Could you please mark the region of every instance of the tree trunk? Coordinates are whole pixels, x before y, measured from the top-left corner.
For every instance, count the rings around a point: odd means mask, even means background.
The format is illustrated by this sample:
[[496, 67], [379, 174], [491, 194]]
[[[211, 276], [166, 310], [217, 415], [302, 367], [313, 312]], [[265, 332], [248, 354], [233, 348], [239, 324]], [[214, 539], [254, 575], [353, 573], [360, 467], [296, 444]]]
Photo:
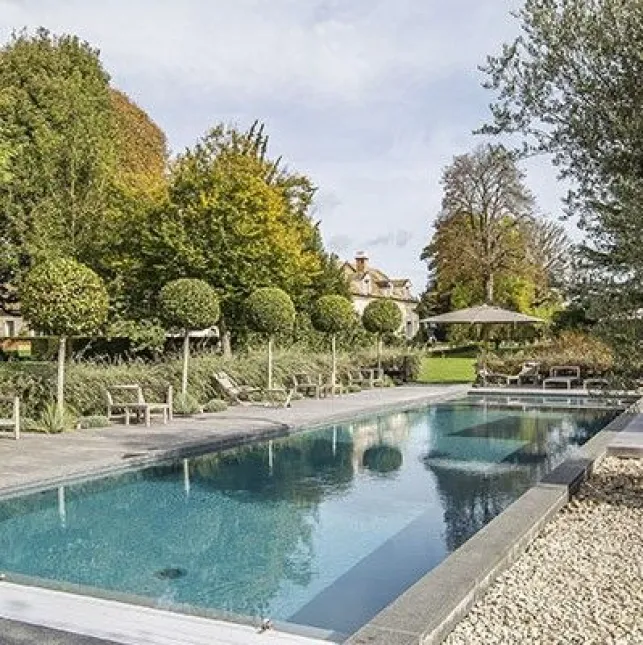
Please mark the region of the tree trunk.
[[494, 277], [493, 273], [486, 276], [485, 281], [485, 288], [486, 304], [493, 304], [494, 296]]
[[273, 356], [272, 352], [273, 348], [273, 341], [272, 337], [269, 337], [268, 344], [268, 390], [272, 389], [272, 385], [273, 361]]
[[332, 354], [332, 360], [331, 383], [331, 396], [334, 396], [335, 391], [336, 377], [336, 336], [334, 333], [331, 340]]
[[219, 324], [219, 331], [222, 353], [224, 358], [228, 359], [232, 357], [232, 353], [230, 332], [227, 329], [224, 321], [222, 319]]
[[66, 346], [66, 337], [62, 336], [59, 340], [57, 376], [57, 407], [60, 414], [62, 414], [64, 409], [64, 382], [65, 368]]
[[189, 342], [189, 331], [186, 331], [183, 346], [183, 359], [182, 382], [182, 387], [181, 391], [184, 396], [186, 395], [188, 386], [188, 370], [190, 349]]
[[377, 339], [377, 362], [378, 372], [381, 371], [381, 365], [382, 343], [382, 338], [381, 334], [378, 334]]

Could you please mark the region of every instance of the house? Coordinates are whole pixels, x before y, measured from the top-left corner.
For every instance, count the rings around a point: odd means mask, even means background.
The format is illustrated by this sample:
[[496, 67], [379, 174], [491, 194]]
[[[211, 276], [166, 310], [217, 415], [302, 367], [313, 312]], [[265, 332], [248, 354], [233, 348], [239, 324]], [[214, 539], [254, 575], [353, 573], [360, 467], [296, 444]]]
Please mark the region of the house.
[[357, 252], [354, 263], [344, 262], [343, 271], [349, 284], [352, 300], [357, 311], [361, 315], [368, 304], [375, 300], [385, 298], [393, 300], [398, 306], [402, 313], [402, 323], [400, 330], [409, 340], [418, 332], [420, 325], [417, 310], [418, 301], [411, 293], [411, 283], [409, 279], [403, 278], [390, 278], [382, 271], [369, 265], [367, 253]]

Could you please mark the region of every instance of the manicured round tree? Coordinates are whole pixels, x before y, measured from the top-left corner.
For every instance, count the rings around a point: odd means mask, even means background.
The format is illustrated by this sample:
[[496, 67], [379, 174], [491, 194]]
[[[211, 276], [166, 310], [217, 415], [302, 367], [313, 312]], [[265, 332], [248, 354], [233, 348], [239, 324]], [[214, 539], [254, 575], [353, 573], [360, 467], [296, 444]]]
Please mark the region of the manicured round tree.
[[246, 309], [250, 328], [268, 337], [268, 388], [272, 389], [272, 353], [274, 336], [278, 333], [290, 330], [294, 324], [296, 313], [292, 300], [286, 292], [278, 288], [269, 287], [256, 290], [246, 301]]
[[336, 381], [336, 338], [337, 334], [344, 330], [349, 329], [354, 326], [356, 318], [356, 312], [350, 300], [340, 295], [328, 295], [320, 297], [313, 311], [312, 320], [313, 326], [319, 331], [331, 335], [332, 357], [332, 365], [331, 384], [334, 388]]
[[31, 327], [37, 331], [59, 338], [57, 390], [57, 407], [62, 414], [64, 406], [64, 373], [66, 346], [66, 341], [69, 336], [90, 335], [96, 333], [107, 318], [109, 302], [108, 295], [102, 280], [96, 273], [89, 268], [71, 259], [54, 259], [35, 266], [26, 276], [21, 286], [19, 296], [23, 315]]
[[213, 288], [204, 280], [183, 278], [168, 282], [162, 289], [160, 295], [161, 314], [164, 321], [170, 328], [180, 330], [184, 335], [182, 381], [182, 395], [187, 394], [189, 354], [189, 339], [191, 331], [208, 328], [216, 324], [220, 316], [220, 308], [218, 298]]
[[371, 302], [366, 306], [362, 315], [362, 323], [365, 329], [370, 332], [376, 334], [377, 338], [377, 358], [378, 368], [381, 368], [381, 355], [382, 335], [388, 333], [392, 333], [398, 330], [402, 323], [402, 314], [400, 309], [394, 301], [387, 299], [379, 299]]

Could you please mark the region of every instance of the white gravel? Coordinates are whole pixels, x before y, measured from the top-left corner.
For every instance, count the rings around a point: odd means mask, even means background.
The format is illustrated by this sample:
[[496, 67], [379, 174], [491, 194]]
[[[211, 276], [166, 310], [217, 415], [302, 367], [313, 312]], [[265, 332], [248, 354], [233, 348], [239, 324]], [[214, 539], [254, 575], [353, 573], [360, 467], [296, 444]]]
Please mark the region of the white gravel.
[[577, 495], [542, 532], [512, 566], [495, 582], [444, 642], [448, 645], [483, 645], [526, 643], [532, 644], [643, 645], [643, 460], [625, 460], [607, 457]]

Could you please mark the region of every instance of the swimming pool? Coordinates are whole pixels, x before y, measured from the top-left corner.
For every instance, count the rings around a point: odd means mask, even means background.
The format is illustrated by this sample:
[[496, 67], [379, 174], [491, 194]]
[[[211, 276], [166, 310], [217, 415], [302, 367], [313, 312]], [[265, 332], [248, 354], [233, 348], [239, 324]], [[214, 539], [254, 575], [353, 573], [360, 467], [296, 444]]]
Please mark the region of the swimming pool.
[[357, 629], [499, 513], [529, 487], [615, 417], [618, 411], [596, 407], [584, 408], [502, 405], [502, 399], [478, 397], [337, 425], [285, 438], [159, 465], [139, 471], [63, 487], [0, 502], [0, 570], [73, 589], [111, 592], [146, 599], [161, 607], [206, 609], [241, 616], [259, 616], [334, 632], [337, 639]]

